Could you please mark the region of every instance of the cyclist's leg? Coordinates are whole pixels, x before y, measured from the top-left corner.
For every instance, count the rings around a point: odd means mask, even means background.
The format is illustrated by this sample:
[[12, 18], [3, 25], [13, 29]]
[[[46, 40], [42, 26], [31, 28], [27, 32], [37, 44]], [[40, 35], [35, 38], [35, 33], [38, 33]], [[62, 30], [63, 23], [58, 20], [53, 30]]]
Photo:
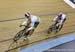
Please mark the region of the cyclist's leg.
[[24, 36], [24, 40], [26, 40], [29, 34], [31, 37], [31, 34], [35, 31], [33, 30], [29, 30], [25, 32]]
[[63, 27], [63, 24], [61, 24], [59, 28], [59, 32]]
[[59, 24], [57, 23], [60, 23], [56, 21], [54, 25], [55, 27], [56, 25], [55, 29], [58, 29], [59, 28]]
[[57, 22], [56, 27], [56, 32], [54, 33], [58, 33], [59, 32], [59, 28], [60, 26], [59, 22]]
[[30, 30], [29, 29], [28, 34], [31, 36], [34, 31], [34, 29]]
[[34, 29], [30, 29], [32, 30], [28, 30], [25, 34], [25, 37], [27, 37], [27, 36], [32, 34], [34, 31]]
[[[28, 33], [31, 36], [35, 29], [35, 28], [37, 28], [37, 26], [39, 25], [39, 22], [35, 22], [35, 24], [31, 26], [33, 26], [28, 29]], [[34, 27], [33, 27], [34, 26]]]
[[66, 20], [66, 18], [65, 18], [59, 28], [59, 31], [62, 29], [64, 24]]
[[27, 30], [25, 34], [26, 38], [29, 34], [31, 36], [34, 31], [34, 29], [38, 26], [39, 22], [35, 22], [34, 27], [33, 25], [29, 28]]

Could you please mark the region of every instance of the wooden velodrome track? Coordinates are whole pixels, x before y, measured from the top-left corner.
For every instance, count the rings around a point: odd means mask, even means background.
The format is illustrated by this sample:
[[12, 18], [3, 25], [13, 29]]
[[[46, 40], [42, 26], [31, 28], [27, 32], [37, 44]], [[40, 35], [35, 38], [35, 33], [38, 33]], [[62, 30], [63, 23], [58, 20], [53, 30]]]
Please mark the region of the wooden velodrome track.
[[[13, 50], [10, 52], [18, 52], [18, 51], [34, 45], [37, 44], [41, 43], [41, 42], [46, 40], [44, 39], [50, 39], [49, 37], [53, 38], [54, 37], [60, 35], [64, 35], [66, 33], [74, 33], [75, 31], [75, 9], [74, 9], [69, 6], [62, 0], [0, 0], [0, 52], [3, 52], [8, 49], [9, 46], [12, 41], [11, 40], [18, 31], [22, 29], [22, 28], [19, 27], [20, 24], [24, 21], [23, 16], [24, 18], [24, 13], [27, 12], [29, 12], [33, 14], [34, 15], [36, 15], [40, 17], [41, 18], [41, 22], [40, 24], [31, 37], [28, 38], [30, 39], [24, 42], [20, 42], [16, 45], [17, 44], [13, 45], [18, 47], [15, 48], [21, 47], [18, 49]], [[59, 12], [63, 12], [67, 14], [67, 20], [62, 30], [57, 34], [47, 34], [46, 31], [48, 28], [50, 24], [51, 26], [51, 21], [55, 15], [59, 13]], [[22, 47], [22, 46], [19, 45], [26, 45]]]

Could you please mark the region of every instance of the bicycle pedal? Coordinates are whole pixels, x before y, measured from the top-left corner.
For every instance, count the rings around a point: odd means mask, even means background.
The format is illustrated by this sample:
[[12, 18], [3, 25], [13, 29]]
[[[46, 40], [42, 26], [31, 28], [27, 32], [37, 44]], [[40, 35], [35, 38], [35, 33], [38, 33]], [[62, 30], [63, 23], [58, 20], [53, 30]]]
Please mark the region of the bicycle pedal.
[[24, 41], [28, 38], [24, 38], [23, 41]]

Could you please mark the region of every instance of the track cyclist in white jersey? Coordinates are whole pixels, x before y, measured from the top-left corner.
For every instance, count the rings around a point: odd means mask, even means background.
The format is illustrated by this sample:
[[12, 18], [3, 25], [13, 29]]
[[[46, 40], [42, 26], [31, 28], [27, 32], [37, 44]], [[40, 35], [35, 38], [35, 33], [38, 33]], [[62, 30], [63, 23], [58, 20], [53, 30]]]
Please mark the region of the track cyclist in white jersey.
[[[66, 14], [62, 13], [57, 14], [59, 15], [55, 15], [57, 16], [53, 19], [53, 23], [54, 21], [56, 25], [57, 23], [56, 28], [60, 30], [55, 31], [58, 32], [62, 29], [63, 25], [66, 20]], [[60, 28], [60, 26], [61, 26], [61, 27]]]
[[20, 27], [23, 26], [27, 26], [29, 24], [30, 25], [28, 29], [27, 30], [25, 35], [27, 35], [25, 37], [26, 39], [28, 35], [32, 35], [32, 34], [37, 26], [38, 26], [40, 22], [40, 18], [38, 16], [32, 15], [31, 14], [27, 12], [28, 13], [25, 13], [26, 20], [20, 25]]

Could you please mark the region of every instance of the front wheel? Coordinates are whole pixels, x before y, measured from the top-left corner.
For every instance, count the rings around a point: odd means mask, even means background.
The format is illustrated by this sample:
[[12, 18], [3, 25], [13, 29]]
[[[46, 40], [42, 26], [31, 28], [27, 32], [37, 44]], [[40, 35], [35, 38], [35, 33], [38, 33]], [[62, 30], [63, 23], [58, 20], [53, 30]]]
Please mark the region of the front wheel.
[[53, 29], [53, 25], [52, 25], [48, 28], [47, 33], [50, 34], [51, 33]]
[[22, 36], [23, 32], [23, 30], [22, 30], [18, 32], [13, 39], [15, 41], [19, 40]]

